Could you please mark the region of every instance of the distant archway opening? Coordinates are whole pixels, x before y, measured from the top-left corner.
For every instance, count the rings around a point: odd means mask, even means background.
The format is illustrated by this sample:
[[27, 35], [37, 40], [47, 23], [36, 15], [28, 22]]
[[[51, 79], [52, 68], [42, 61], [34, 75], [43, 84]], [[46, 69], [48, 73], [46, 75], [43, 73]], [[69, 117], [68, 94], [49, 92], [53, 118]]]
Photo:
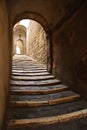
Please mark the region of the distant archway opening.
[[22, 54], [20, 55], [24, 54], [24, 48], [23, 41], [19, 39], [18, 41], [17, 39], [16, 48], [16, 54]]
[[28, 56], [39, 63], [46, 65], [47, 68], [49, 53], [49, 39], [48, 41], [46, 32], [41, 24], [34, 20], [28, 19], [22, 19], [22, 20], [15, 24], [13, 32], [13, 51], [14, 51], [13, 55], [17, 54], [24, 55]]
[[21, 54], [20, 48], [17, 46], [16, 47], [16, 54]]
[[[44, 46], [44, 50], [46, 50], [45, 53], [41, 50], [40, 50], [37, 52], [42, 52], [44, 56], [46, 53], [47, 57], [46, 62], [47, 69], [51, 74], [52, 68], [52, 47], [51, 42], [52, 44], [51, 40], [51, 36], [52, 38], [48, 23], [47, 22], [45, 18], [41, 15], [37, 13], [33, 12], [26, 12], [22, 14], [21, 14], [14, 19], [13, 24], [14, 28], [18, 26], [21, 20], [30, 20], [30, 22], [34, 21], [41, 25], [43, 29], [40, 31], [44, 30], [44, 32], [45, 32], [43, 36], [45, 36], [46, 42], [46, 44], [44, 41], [44, 44], [47, 46]], [[26, 40], [25, 44], [26, 42], [24, 49], [25, 47], [24, 53], [25, 55], [29, 55], [30, 56], [30, 49], [28, 48], [31, 48], [30, 45], [27, 47], [28, 43], [30, 44], [30, 42], [27, 42], [27, 40], [30, 41], [32, 40], [29, 40], [30, 34], [29, 37], [27, 37], [30, 32], [31, 35], [31, 31], [33, 33], [33, 30], [32, 29], [28, 29], [28, 33], [26, 30]], [[31, 57], [32, 55], [35, 59], [38, 55], [39, 57], [40, 55], [35, 54], [36, 52], [37, 48], [36, 47], [35, 51], [33, 47], [34, 53], [34, 55], [32, 53]], [[20, 51], [19, 52], [21, 55], [20, 47], [19, 50], [15, 45], [14, 43], [13, 46], [14, 46], [18, 49], [15, 49]], [[40, 34], [39, 40], [40, 38], [43, 43], [42, 36]], [[41, 49], [42, 47], [41, 48], [39, 43], [38, 45]], [[36, 44], [37, 39], [36, 38], [35, 42]], [[33, 37], [37, 34], [36, 32], [35, 35], [33, 35]], [[41, 60], [42, 60], [42, 56], [41, 56]], [[14, 35], [13, 38], [14, 40]], [[22, 26], [24, 26], [23, 24]], [[35, 46], [35, 44], [33, 45]], [[14, 56], [14, 53], [13, 54]], [[35, 58], [34, 56], [35, 55]]]

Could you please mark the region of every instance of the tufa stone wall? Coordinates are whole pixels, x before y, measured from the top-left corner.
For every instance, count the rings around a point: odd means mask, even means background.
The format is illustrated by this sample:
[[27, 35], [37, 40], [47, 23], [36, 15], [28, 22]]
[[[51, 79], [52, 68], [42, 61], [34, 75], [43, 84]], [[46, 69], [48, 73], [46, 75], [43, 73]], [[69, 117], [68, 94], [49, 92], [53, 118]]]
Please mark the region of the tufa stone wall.
[[30, 24], [28, 30], [29, 31], [28, 35], [27, 46], [26, 47], [27, 51], [27, 55], [39, 62], [45, 64], [47, 64], [47, 45], [46, 34], [44, 30], [40, 24], [32, 20], [31, 19]]

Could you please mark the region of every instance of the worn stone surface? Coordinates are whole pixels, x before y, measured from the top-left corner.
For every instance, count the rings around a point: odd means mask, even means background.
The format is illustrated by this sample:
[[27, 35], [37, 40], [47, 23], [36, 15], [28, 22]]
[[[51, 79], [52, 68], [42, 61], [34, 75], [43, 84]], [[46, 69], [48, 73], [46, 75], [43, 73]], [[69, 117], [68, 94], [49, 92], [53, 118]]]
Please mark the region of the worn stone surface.
[[[81, 119], [81, 127], [84, 127], [84, 129], [87, 128], [84, 124], [86, 123], [87, 119], [87, 102], [82, 99], [81, 98], [79, 94], [77, 94], [71, 90], [69, 89], [62, 89], [65, 86], [62, 84], [58, 85], [57, 79], [51, 79], [47, 80], [43, 79], [39, 81], [32, 79], [32, 83], [36, 82], [38, 83], [38, 87], [36, 83], [35, 84], [30, 86], [29, 83], [31, 84], [31, 81], [25, 81], [13, 79], [11, 82], [14, 84], [14, 86], [12, 85], [11, 91], [14, 90], [18, 90], [20, 94], [16, 93], [11, 93], [10, 97], [9, 98], [9, 105], [7, 119], [8, 119], [7, 126], [7, 130], [33, 129], [34, 130], [38, 129], [42, 126], [48, 128], [48, 126], [51, 130], [55, 130], [53, 129], [56, 128], [56, 123], [57, 125], [57, 130], [60, 130], [60, 128], [63, 128], [63, 130], [65, 130], [67, 127], [69, 130], [68, 126], [70, 122], [70, 121], [74, 120], [75, 129], [76, 130], [80, 130], [77, 128]], [[25, 70], [27, 66], [27, 69], [25, 72], [26, 74], [29, 66], [33, 67], [31, 66], [37, 63], [33, 62], [33, 61], [26, 61], [25, 59], [28, 57], [24, 56], [25, 58], [23, 59], [22, 55], [21, 57], [18, 61], [18, 59], [14, 60], [13, 66], [15, 63], [15, 71], [17, 65], [17, 69], [22, 70], [22, 66]], [[50, 93], [46, 93], [36, 94], [32, 93], [32, 92], [32, 89], [34, 92], [34, 90], [38, 92], [43, 90], [44, 91], [51, 91]], [[29, 91], [31, 92], [31, 93], [27, 94], [26, 93], [22, 94], [21, 92], [25, 90], [26, 92]], [[61, 88], [62, 90], [63, 91], [52, 91], [55, 89], [59, 88], [57, 89]], [[43, 86], [44, 87], [40, 86], [40, 85], [42, 81]], [[27, 86], [22, 86], [23, 84], [27, 84]], [[84, 118], [84, 123], [83, 125], [83, 123], [82, 119]], [[54, 127], [51, 127], [53, 123], [54, 125], [55, 123]], [[66, 125], [63, 124], [67, 121]], [[15, 82], [16, 84], [17, 82], [17, 86], [15, 86]], [[52, 85], [52, 83], [55, 83], [55, 85]], [[38, 80], [40, 77], [41, 76], [38, 76]], [[35, 71], [37, 72], [38, 70], [36, 69]], [[22, 72], [20, 71], [19, 72], [18, 74]], [[46, 83], [46, 87], [45, 85], [44, 83]], [[29, 62], [28, 66], [27, 64]], [[13, 70], [12, 73], [14, 73]], [[51, 82], [51, 84], [48, 83]], [[78, 123], [76, 121], [77, 119]], [[25, 66], [22, 65], [24, 64]], [[20, 85], [21, 82], [21, 87]], [[86, 117], [85, 119], [84, 116]], [[72, 126], [73, 127], [74, 129], [74, 126]], [[20, 69], [19, 67], [20, 65]]]
[[[65, 91], [67, 90], [70, 89], [67, 86], [61, 87], [61, 88], [59, 87], [59, 88], [48, 89], [48, 90], [44, 89], [44, 90], [42, 89], [41, 91], [39, 87], [37, 87], [38, 89], [31, 90], [31, 89], [30, 90], [26, 90], [26, 89], [25, 90], [22, 89], [22, 90], [19, 89], [19, 90], [16, 89], [16, 90], [13, 90], [13, 89], [11, 91], [12, 94], [18, 94], [18, 95], [22, 95], [23, 93], [24, 95], [28, 95], [28, 94], [35, 94], [36, 95], [38, 94], [39, 95], [39, 94], [50, 94], [50, 93], [52, 94], [52, 93], [58, 93], [58, 92], [61, 92], [65, 90]], [[39, 90], [38, 90], [39, 89]]]
[[10, 100], [17, 101], [42, 101], [46, 100], [57, 99], [55, 98], [59, 99], [57, 98], [63, 98], [63, 97], [76, 95], [77, 94], [71, 91], [62, 91], [64, 92], [55, 93], [43, 95], [44, 94], [40, 95], [34, 95], [32, 96], [31, 94], [24, 96], [26, 95], [16, 95], [16, 98], [13, 94], [10, 98], [12, 99]]
[[12, 76], [12, 79], [17, 80], [21, 80], [30, 81], [35, 80], [33, 81], [38, 80], [36, 81], [40, 80], [44, 80], [53, 79], [56, 77], [54, 76], [49, 75], [47, 76], [36, 76], [32, 77], [26, 76]]
[[29, 32], [28, 36], [27, 45], [26, 44], [27, 48], [26, 49], [27, 53], [26, 54], [34, 59], [39, 62], [47, 65], [47, 52], [48, 48], [47, 47], [47, 43], [46, 34], [42, 26], [38, 23], [32, 20], [31, 22], [30, 20], [30, 22], [28, 30]]
[[20, 112], [20, 108], [17, 108], [9, 109], [9, 117], [7, 118], [12, 119], [12, 118], [16, 119], [20, 119], [23, 118], [21, 119], [26, 118], [26, 119], [31, 118], [35, 118], [44, 117], [51, 116], [55, 115], [53, 116], [60, 115], [66, 113], [74, 112], [75, 111], [86, 108], [87, 107], [87, 103], [85, 101], [81, 100], [79, 101], [71, 102], [63, 104], [52, 106], [47, 106], [43, 107], [43, 106], [35, 108], [35, 107], [33, 108], [21, 107], [21, 111]]
[[[77, 130], [87, 130], [87, 119], [85, 118], [81, 119], [80, 119], [73, 121], [71, 121], [67, 123], [64, 123], [52, 125], [44, 126], [40, 126], [36, 128], [34, 127], [30, 127], [31, 130], [45, 130], [43, 129], [48, 130], [74, 130], [72, 129]], [[29, 130], [29, 127], [28, 127], [24, 125], [24, 126], [21, 127], [23, 128], [17, 127], [15, 127], [14, 130], [21, 130], [25, 130], [23, 129]], [[7, 129], [9, 130], [13, 130], [12, 128]]]

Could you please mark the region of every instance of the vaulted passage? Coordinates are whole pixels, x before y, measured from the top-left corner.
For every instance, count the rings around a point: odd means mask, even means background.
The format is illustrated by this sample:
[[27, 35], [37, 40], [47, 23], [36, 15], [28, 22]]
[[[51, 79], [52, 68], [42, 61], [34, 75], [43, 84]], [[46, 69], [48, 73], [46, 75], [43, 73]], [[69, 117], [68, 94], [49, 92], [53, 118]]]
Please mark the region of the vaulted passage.
[[83, 127], [86, 130], [87, 126], [87, 102], [81, 98], [81, 95], [74, 92], [67, 86], [63, 85], [60, 80], [56, 79], [55, 76], [50, 75], [47, 71], [46, 65], [41, 64], [33, 60], [32, 61], [30, 57], [23, 55], [15, 55], [13, 59], [12, 72], [10, 97], [9, 101], [9, 105], [7, 117], [8, 118], [7, 123], [7, 129], [5, 130], [30, 130], [28, 129], [35, 130], [39, 130], [43, 129], [48, 130], [46, 129], [53, 130], [60, 130], [60, 129], [64, 130], [68, 130], [72, 129], [77, 130], [77, 129], [82, 130]]
[[49, 61], [50, 57], [49, 38], [47, 40], [47, 35], [43, 27], [37, 22], [33, 20], [29, 19], [24, 19], [20, 21], [15, 24], [13, 30], [13, 57], [16, 54], [24, 55], [23, 54], [28, 56], [32, 58], [38, 62], [47, 65], [45, 66], [50, 66], [50, 62]]
[[[87, 0], [30, 0], [0, 0], [0, 130], [23, 130], [27, 129], [34, 130], [74, 130], [87, 130], [87, 67]], [[28, 20], [28, 26], [23, 25], [22, 20], [26, 20], [24, 19]]]

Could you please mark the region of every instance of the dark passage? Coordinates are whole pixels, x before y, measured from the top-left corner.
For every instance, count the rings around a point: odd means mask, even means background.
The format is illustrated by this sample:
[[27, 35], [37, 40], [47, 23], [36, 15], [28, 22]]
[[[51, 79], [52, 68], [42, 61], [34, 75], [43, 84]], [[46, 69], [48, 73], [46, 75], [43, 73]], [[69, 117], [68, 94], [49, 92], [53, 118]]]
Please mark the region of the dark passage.
[[9, 101], [9, 105], [7, 117], [8, 118], [7, 122], [7, 126], [6, 130], [49, 130], [74, 130], [87, 130], [87, 103], [86, 101], [82, 99], [80, 95], [72, 91], [69, 87], [62, 84], [60, 80], [57, 79], [53, 76], [48, 73], [47, 70], [46, 66], [38, 63], [33, 60], [31, 60], [28, 56], [22, 55], [16, 55], [14, 57], [12, 69], [11, 89], [11, 93]]

